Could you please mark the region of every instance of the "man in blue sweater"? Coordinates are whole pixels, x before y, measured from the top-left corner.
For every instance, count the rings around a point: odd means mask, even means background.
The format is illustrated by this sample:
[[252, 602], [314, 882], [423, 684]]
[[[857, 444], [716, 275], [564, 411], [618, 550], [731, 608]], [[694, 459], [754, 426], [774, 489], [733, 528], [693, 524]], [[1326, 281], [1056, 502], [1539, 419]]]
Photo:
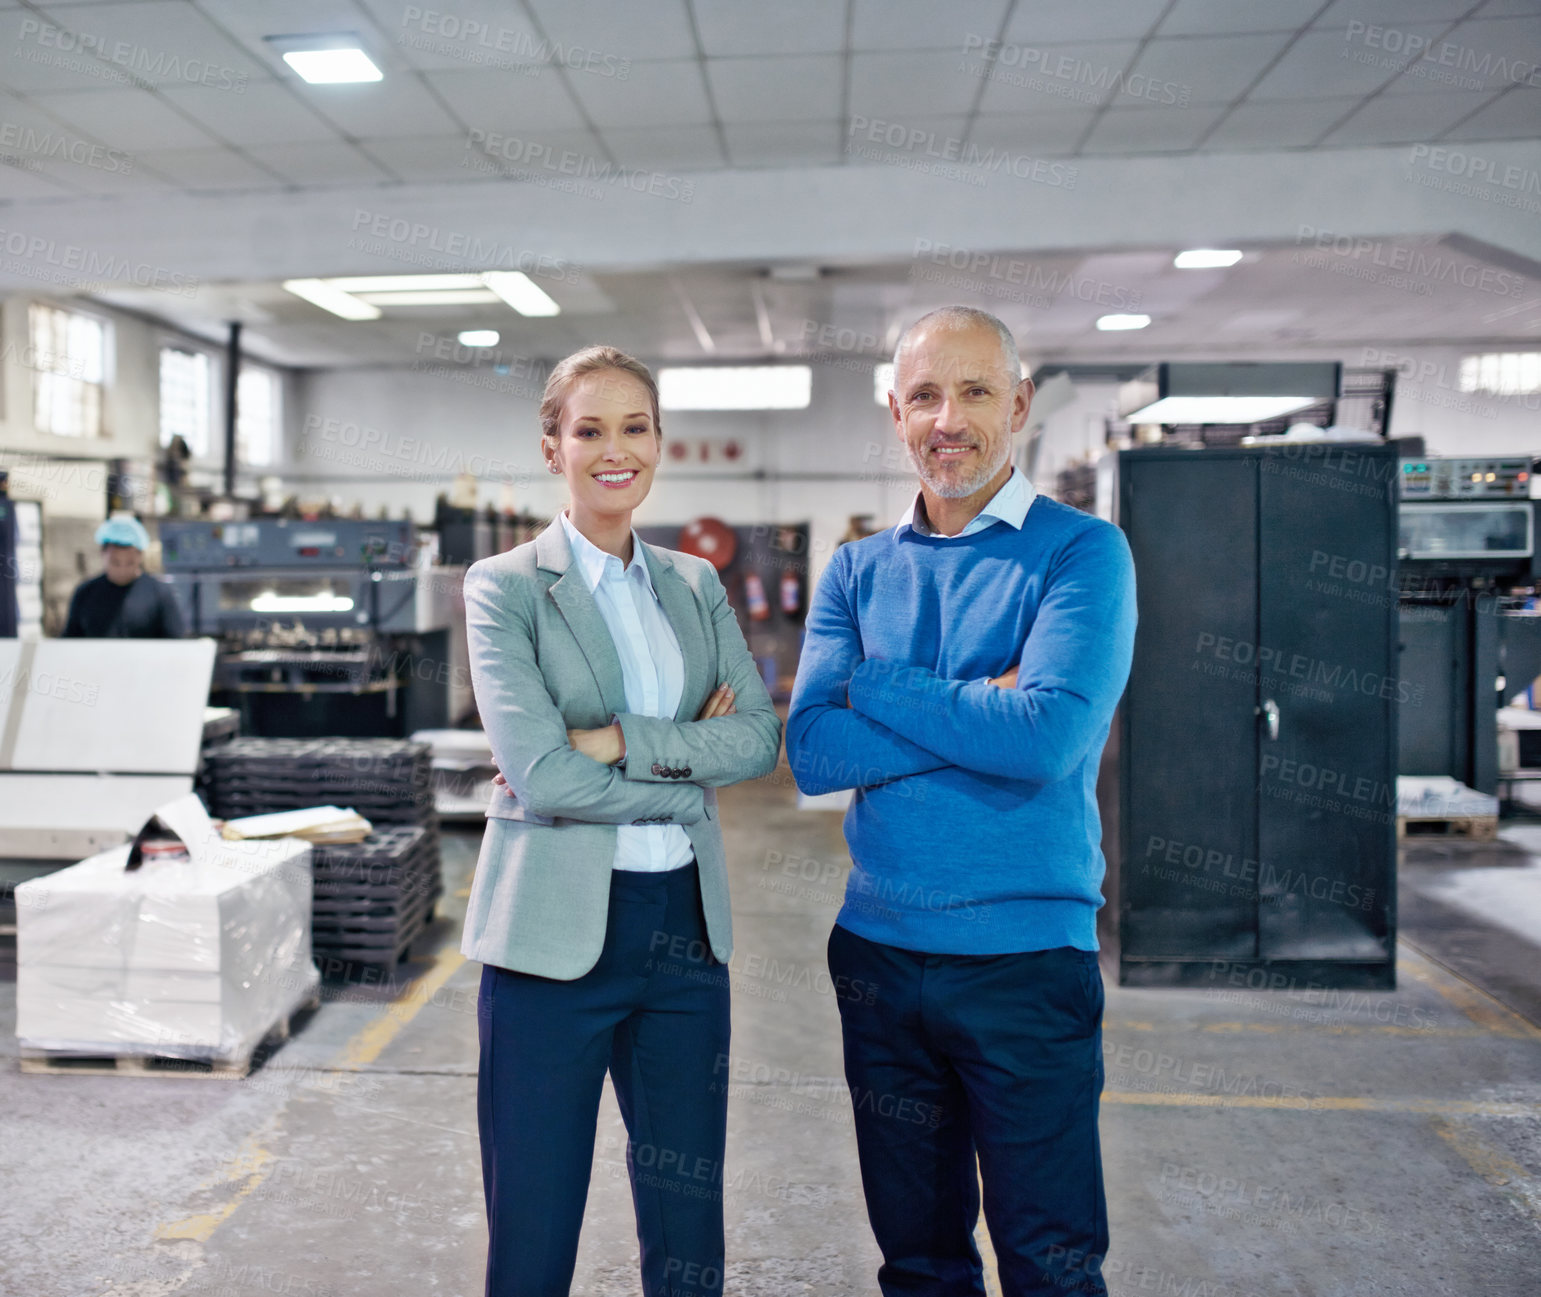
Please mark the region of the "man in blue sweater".
[[872, 1003], [840, 999], [845, 1059], [869, 1218], [884, 1258], [877, 1277], [885, 1297], [985, 1293], [973, 1236], [981, 1195], [1006, 1297], [1042, 1292], [1102, 1294], [1107, 1225], [1098, 1138], [1103, 994], [1094, 928], [1104, 867], [1095, 786], [1100, 755], [1130, 668], [1135, 622], [1134, 575], [1128, 545], [1118, 527], [1041, 496], [1010, 463], [1012, 437], [1025, 425], [1032, 394], [1009, 329], [988, 313], [956, 306], [925, 315], [899, 339], [890, 404], [895, 428], [921, 478], [918, 498], [896, 527], [837, 550], [814, 597], [786, 733], [792, 772], [805, 793], [856, 789], [844, 826], [854, 866], [828, 948], [830, 971], [880, 988]]

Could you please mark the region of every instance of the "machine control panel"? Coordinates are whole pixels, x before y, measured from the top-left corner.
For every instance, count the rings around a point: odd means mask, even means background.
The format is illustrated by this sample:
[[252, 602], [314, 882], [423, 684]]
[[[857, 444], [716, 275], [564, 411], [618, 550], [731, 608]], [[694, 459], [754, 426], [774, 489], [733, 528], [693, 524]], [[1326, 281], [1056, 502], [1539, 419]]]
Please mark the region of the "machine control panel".
[[1401, 497], [1403, 501], [1424, 500], [1457, 500], [1528, 499], [1530, 495], [1532, 465], [1528, 458], [1409, 458], [1400, 460]]
[[416, 544], [415, 525], [409, 521], [330, 519], [311, 521], [296, 519], [262, 519], [247, 521], [213, 522], [205, 521], [163, 522], [160, 527], [163, 561], [167, 572], [229, 568], [359, 567], [373, 565], [403, 566], [411, 562]]

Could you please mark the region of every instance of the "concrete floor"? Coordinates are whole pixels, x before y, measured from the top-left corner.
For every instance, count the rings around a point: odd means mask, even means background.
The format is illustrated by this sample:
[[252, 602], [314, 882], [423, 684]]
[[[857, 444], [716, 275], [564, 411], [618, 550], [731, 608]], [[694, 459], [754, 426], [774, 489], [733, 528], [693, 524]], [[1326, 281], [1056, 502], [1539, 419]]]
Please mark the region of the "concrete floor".
[[[1342, 996], [1108, 988], [1103, 1134], [1113, 1243], [1106, 1270], [1113, 1293], [1224, 1297], [1323, 1297], [1370, 1294], [1532, 1297], [1541, 1289], [1541, 1029], [1541, 829], [1512, 828], [1490, 849], [1417, 846], [1402, 871], [1409, 944], [1403, 945], [1397, 992]], [[479, 834], [455, 828], [445, 835], [446, 911], [392, 987], [328, 987], [322, 1009], [245, 1082], [20, 1075], [15, 1062], [13, 982], [0, 986], [0, 1293], [44, 1297], [256, 1297], [263, 1293], [340, 1297], [480, 1293], [485, 1236], [475, 1124], [477, 966], [464, 964], [455, 947]], [[737, 922], [728, 1176], [728, 1293], [749, 1297], [875, 1293], [876, 1253], [866, 1227], [823, 950], [848, 865], [837, 815], [797, 811], [785, 771], [723, 797]], [[619, 1116], [607, 1095], [574, 1293], [635, 1294], [635, 1246]]]

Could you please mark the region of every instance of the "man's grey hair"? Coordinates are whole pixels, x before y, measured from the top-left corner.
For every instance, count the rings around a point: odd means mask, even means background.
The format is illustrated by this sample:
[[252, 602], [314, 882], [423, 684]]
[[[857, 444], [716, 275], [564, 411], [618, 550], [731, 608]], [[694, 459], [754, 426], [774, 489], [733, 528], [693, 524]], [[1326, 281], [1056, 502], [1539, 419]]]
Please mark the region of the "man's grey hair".
[[898, 377], [900, 356], [910, 336], [924, 326], [935, 324], [950, 328], [987, 327], [995, 332], [1000, 342], [1004, 361], [1014, 384], [1020, 379], [1022, 372], [1020, 357], [1012, 332], [1007, 325], [996, 316], [977, 308], [961, 305], [952, 305], [933, 310], [910, 324], [901, 334], [896, 345], [893, 358], [895, 385]]

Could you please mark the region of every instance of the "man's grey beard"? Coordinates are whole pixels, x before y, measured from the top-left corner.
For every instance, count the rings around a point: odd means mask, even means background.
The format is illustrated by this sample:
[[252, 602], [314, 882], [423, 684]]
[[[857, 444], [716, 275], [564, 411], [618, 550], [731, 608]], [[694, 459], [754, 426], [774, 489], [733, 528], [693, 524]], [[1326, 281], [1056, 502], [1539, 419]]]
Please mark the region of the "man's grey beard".
[[943, 481], [928, 472], [927, 461], [918, 458], [911, 449], [909, 460], [924, 484], [939, 498], [950, 499], [966, 498], [985, 487], [1001, 470], [1010, 459], [1012, 448], [1012, 439], [1008, 436], [1001, 441], [994, 462], [981, 465], [977, 472], [969, 477], [952, 481]]

